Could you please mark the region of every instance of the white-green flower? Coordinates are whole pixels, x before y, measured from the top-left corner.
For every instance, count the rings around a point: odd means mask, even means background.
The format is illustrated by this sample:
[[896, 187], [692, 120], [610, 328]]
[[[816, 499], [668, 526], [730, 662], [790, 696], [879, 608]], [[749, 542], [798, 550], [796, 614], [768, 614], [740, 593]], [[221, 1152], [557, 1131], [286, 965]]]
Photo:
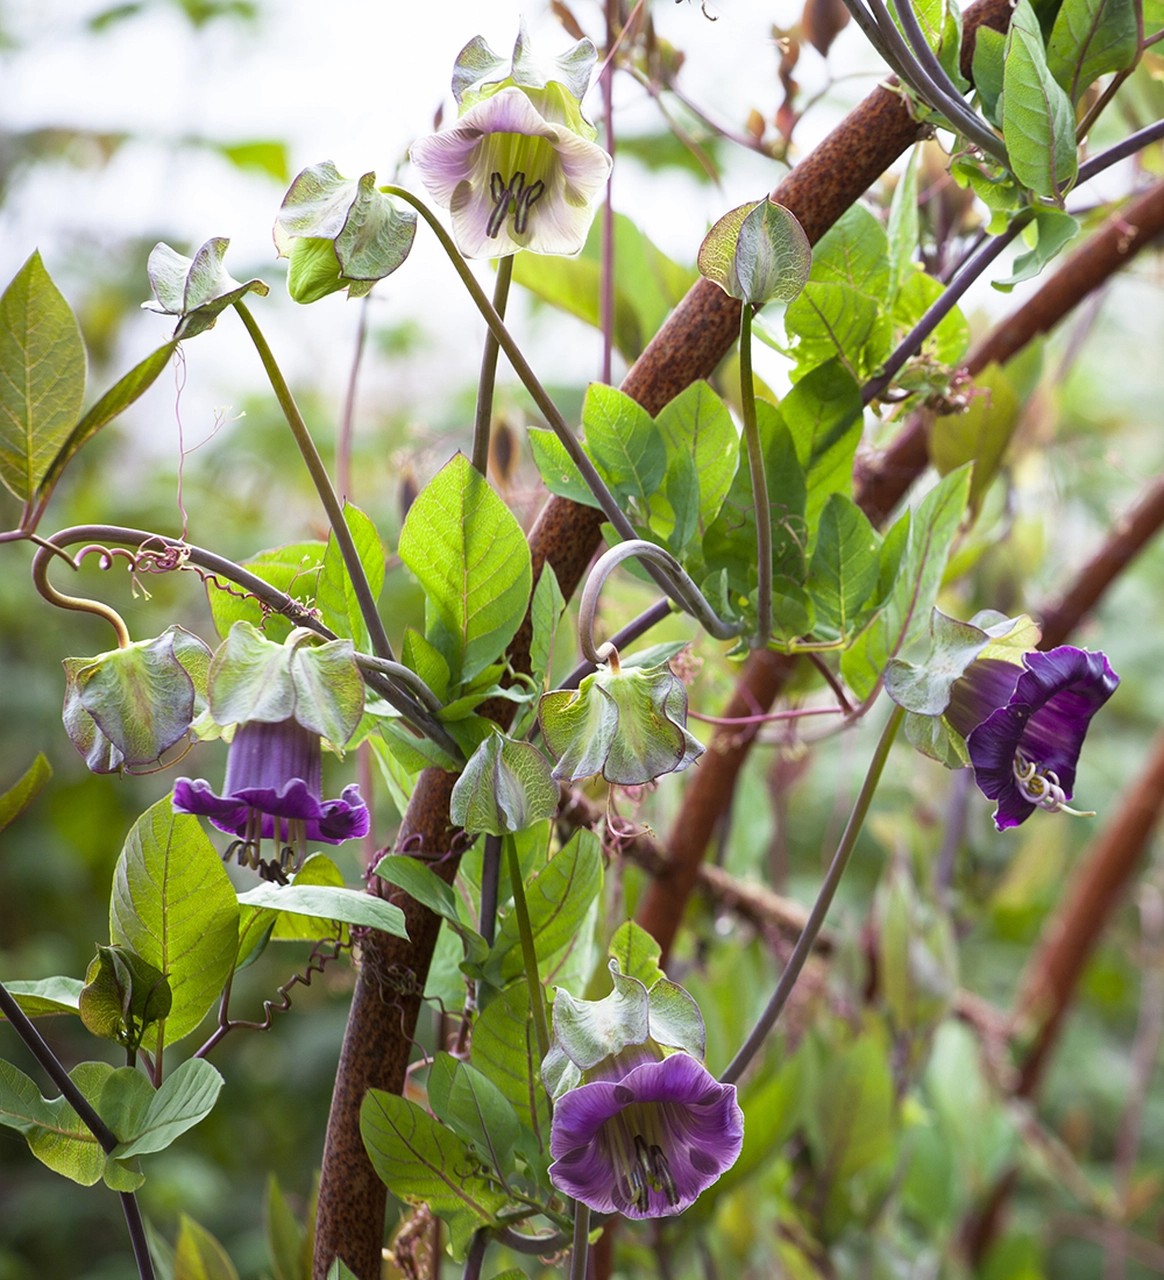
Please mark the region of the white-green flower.
[[506, 88], [471, 107], [452, 128], [416, 141], [410, 155], [434, 201], [450, 210], [457, 247], [467, 257], [500, 257], [525, 249], [536, 253], [572, 255], [581, 251], [612, 165], [607, 153], [566, 126], [546, 120], [521, 88]]

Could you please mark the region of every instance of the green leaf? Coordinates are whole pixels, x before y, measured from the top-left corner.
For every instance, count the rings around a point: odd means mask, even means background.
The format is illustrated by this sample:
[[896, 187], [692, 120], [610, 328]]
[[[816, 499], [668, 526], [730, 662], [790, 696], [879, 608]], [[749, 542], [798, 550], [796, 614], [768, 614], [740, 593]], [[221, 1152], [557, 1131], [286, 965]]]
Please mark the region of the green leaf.
[[376, 929], [397, 937], [407, 938], [403, 914], [399, 908], [364, 891], [327, 885], [295, 884], [283, 886], [265, 882], [238, 896], [238, 902], [242, 905], [268, 909]]
[[636, 979], [650, 989], [656, 981], [665, 976], [659, 964], [661, 956], [661, 947], [655, 939], [633, 920], [628, 920], [618, 927], [610, 943], [608, 956], [618, 962], [620, 971], [625, 975]]
[[704, 534], [718, 514], [730, 490], [737, 470], [740, 450], [738, 433], [727, 407], [709, 384], [702, 380], [690, 384], [661, 410], [656, 419], [656, 430], [664, 441], [668, 457], [665, 497], [673, 510], [676, 527], [684, 524], [680, 512], [684, 503], [679, 496], [681, 485], [688, 490], [685, 501], [694, 508], [691, 533]]
[[559, 788], [544, 755], [532, 743], [515, 740], [498, 731], [490, 734], [473, 753], [453, 788], [450, 803], [450, 816], [455, 823], [471, 834], [485, 833], [498, 836], [520, 831], [556, 814], [560, 800]]
[[809, 529], [813, 528], [829, 497], [835, 493], [850, 494], [854, 454], [861, 438], [863, 423], [860, 389], [849, 371], [837, 360], [831, 360], [814, 369], [796, 382], [780, 404], [781, 415], [791, 434], [799, 461], [804, 469], [806, 490], [804, 513]]
[[449, 923], [466, 944], [468, 962], [475, 965], [483, 962], [490, 948], [482, 936], [463, 920], [459, 908], [459, 900], [453, 889], [436, 875], [425, 863], [402, 854], [389, 854], [381, 858], [374, 869], [374, 874], [403, 890], [418, 902]]
[[699, 247], [697, 262], [700, 273], [731, 296], [757, 306], [773, 301], [790, 301], [800, 293], [808, 277], [812, 259], [812, 249], [801, 224], [792, 212], [769, 197], [734, 208], [714, 224]]
[[[4, 984], [6, 989], [16, 1000], [21, 1009], [30, 1017], [47, 1016], [78, 1012], [80, 993], [84, 985], [83, 980], [66, 977], [52, 977], [46, 979], [27, 981], [11, 981]], [[0, 1014], [0, 1022], [5, 1019]]]
[[[896, 328], [904, 336], [941, 297], [946, 288], [939, 280], [917, 269], [905, 279], [894, 304], [892, 315]], [[960, 363], [969, 345], [970, 333], [968, 324], [960, 308], [954, 305], [926, 338], [916, 359], [931, 360], [951, 367]]]
[[877, 299], [862, 293], [848, 284], [810, 281], [797, 299], [785, 311], [785, 329], [794, 340], [794, 352], [798, 370], [810, 370], [830, 360], [840, 359], [860, 378], [871, 376], [881, 365], [890, 352], [892, 341], [892, 325]]
[[1070, 99], [1049, 71], [1038, 20], [1029, 0], [1019, 0], [1014, 7], [1007, 35], [1003, 70], [1002, 125], [1011, 166], [1016, 177], [1039, 196], [1057, 199], [1076, 176], [1075, 114]]
[[113, 1158], [120, 1159], [157, 1152], [165, 1149], [179, 1136], [198, 1123], [213, 1109], [224, 1081], [217, 1069], [203, 1059], [189, 1059], [168, 1074], [157, 1092], [152, 1094], [147, 1109], [132, 1132], [115, 1129], [122, 1141], [112, 1154]]
[[263, 139], [259, 138], [231, 142], [208, 140], [208, 145], [242, 172], [258, 174], [280, 183], [287, 183], [289, 175], [288, 147], [286, 143], [277, 139]]
[[902, 283], [915, 269], [915, 257], [918, 251], [920, 232], [918, 209], [918, 182], [917, 175], [920, 147], [912, 147], [906, 167], [893, 190], [887, 226], [888, 256], [890, 270], [889, 295], [895, 297]]
[[[329, 537], [318, 584], [316, 603], [322, 614], [324, 623], [338, 635], [350, 638], [357, 650], [368, 652], [371, 648], [365, 623], [338, 543], [333, 532]], [[344, 514], [358, 557], [366, 575], [374, 603], [379, 597], [385, 574], [385, 555], [376, 527], [366, 514], [354, 505], [344, 502]]]
[[289, 1204], [275, 1174], [271, 1173], [268, 1177], [264, 1202], [264, 1222], [268, 1253], [274, 1273], [274, 1280], [310, 1280], [311, 1259], [307, 1252], [308, 1234]]
[[237, 1272], [221, 1243], [203, 1227], [185, 1214], [181, 1214], [179, 1231], [175, 1253], [173, 1280], [238, 1280]]
[[1020, 417], [1022, 406], [1006, 373], [997, 363], [993, 363], [976, 376], [974, 389], [964, 412], [935, 419], [930, 434], [930, 456], [940, 475], [945, 475], [968, 463], [974, 463], [968, 499], [971, 509], [976, 510], [989, 486], [996, 476]]
[[80, 331], [72, 311], [47, 272], [38, 252], [33, 253], [0, 297], [0, 480], [22, 503], [31, 501], [77, 422], [85, 389], [86, 357]]
[[1052, 209], [1039, 209], [1030, 225], [1023, 231], [1023, 238], [1030, 247], [1027, 253], [1017, 256], [1014, 262], [1012, 274], [1004, 279], [992, 281], [992, 286], [1001, 292], [1009, 292], [1016, 284], [1035, 277], [1049, 264], [1076, 235], [1080, 225], [1078, 219], [1062, 210]]
[[326, 1280], [358, 1280], [354, 1272], [351, 1271], [342, 1260], [337, 1258], [332, 1264], [327, 1273]]
[[1134, 64], [1138, 50], [1137, 6], [1134, 0], [1063, 0], [1056, 16], [1047, 47], [1047, 65], [1058, 84], [1066, 91], [1072, 103], [1077, 103], [1089, 86], [1103, 74], [1126, 70]]
[[814, 602], [817, 618], [835, 630], [842, 637], [847, 636], [856, 618], [877, 587], [879, 571], [879, 540], [865, 514], [842, 494], [833, 494], [823, 508], [817, 531], [817, 540], [811, 563], [808, 587]]
[[[136, 1169], [107, 1157], [94, 1136], [63, 1096], [45, 1100], [31, 1080], [12, 1065], [0, 1059], [0, 1124], [23, 1133], [33, 1155], [49, 1168], [83, 1186], [91, 1186], [103, 1178], [113, 1190], [133, 1191], [145, 1180]], [[135, 1110], [143, 1112], [152, 1090], [143, 1075], [128, 1067], [117, 1069], [103, 1062], [84, 1062], [73, 1068], [68, 1077], [97, 1112], [109, 1123]]]
[[426, 597], [429, 639], [445, 652], [441, 639], [448, 643], [447, 657], [455, 681], [469, 681], [504, 652], [524, 618], [532, 585], [531, 559], [528, 544], [516, 518], [464, 455], [458, 454], [425, 487], [410, 508], [399, 541], [398, 554], [423, 587]]
[[871, 298], [886, 300], [890, 285], [889, 246], [887, 232], [875, 214], [865, 205], [853, 204], [814, 247], [811, 281], [843, 284]]
[[373, 1088], [365, 1095], [360, 1111], [360, 1131], [375, 1171], [393, 1194], [408, 1204], [425, 1204], [449, 1225], [454, 1258], [462, 1256], [472, 1233], [480, 1226], [497, 1226], [496, 1215], [508, 1199], [501, 1189], [478, 1172], [478, 1165], [467, 1144], [450, 1129], [437, 1122], [413, 1101]]
[[983, 112], [991, 124], [1001, 128], [1002, 122], [998, 107], [1003, 91], [1004, 60], [1006, 45], [1006, 34], [983, 25], [975, 30], [972, 75]]
[[[308, 541], [266, 550], [240, 562], [241, 566], [308, 608], [314, 607], [327, 544], [320, 541]], [[235, 623], [244, 620], [256, 627], [262, 627], [268, 639], [281, 641], [289, 634], [293, 624], [284, 616], [267, 613], [257, 600], [242, 595], [232, 586], [207, 580], [207, 595], [213, 622], [218, 634], [225, 638]]]
[[530, 611], [532, 633], [530, 645], [531, 675], [535, 685], [543, 691], [550, 687], [553, 652], [566, 604], [552, 565], [545, 561], [533, 593]]
[[409, 627], [405, 632], [402, 648], [402, 661], [421, 677], [438, 698], [444, 700], [448, 697], [450, 676], [448, 663], [436, 648], [432, 645], [418, 632]]
[[646, 502], [663, 480], [667, 463], [667, 451], [651, 416], [635, 401], [617, 389], [603, 384], [593, 383], [588, 387], [583, 406], [582, 419], [588, 451], [604, 477], [620, 498], [633, 497]]
[[163, 243], [157, 244], [148, 257], [147, 270], [155, 301], [142, 304], [147, 309], [180, 318], [173, 335], [176, 341], [191, 338], [212, 327], [223, 310], [252, 292], [265, 297], [270, 287], [256, 278], [241, 284], [225, 270], [224, 257], [230, 242], [228, 238], [214, 237], [202, 245], [190, 259]]
[[484, 1163], [496, 1171], [503, 1183], [512, 1172], [514, 1153], [521, 1141], [521, 1129], [516, 1112], [499, 1088], [484, 1074], [469, 1063], [455, 1059], [445, 1052], [437, 1052], [430, 1070], [428, 1080], [428, 1101], [435, 1115], [468, 1142]]
[[546, 488], [555, 495], [568, 498], [577, 503], [599, 509], [600, 504], [584, 480], [561, 442], [551, 429], [531, 428], [528, 433], [532, 457]]
[[[526, 886], [527, 905], [536, 954], [540, 961], [553, 957], [573, 940], [592, 902], [602, 890], [603, 862], [598, 838], [590, 832], [581, 829], [542, 868]], [[509, 912], [501, 922], [493, 951], [486, 966], [486, 976], [499, 987], [523, 973], [523, 961], [516, 912]]]
[[39, 484], [39, 495], [42, 499], [53, 490], [66, 466], [83, 446], [106, 425], [120, 415], [146, 391], [167, 366], [177, 346], [176, 341], [169, 341], [153, 352], [120, 379], [88, 409], [70, 433], [51, 463]]
[[166, 975], [173, 997], [170, 1015], [145, 1037], [147, 1045], [162, 1039], [171, 1044], [192, 1031], [208, 1012], [233, 969], [237, 952], [239, 911], [235, 892], [215, 849], [193, 816], [173, 813], [168, 796], [146, 811], [133, 826], [115, 868], [110, 910], [110, 931], [112, 942], [125, 945]]
[[[774, 572], [800, 580], [804, 569], [806, 480], [797, 449], [780, 409], [765, 401], [756, 401], [757, 421], [765, 460], [772, 531]], [[709, 572], [722, 575], [728, 589], [746, 598], [757, 587], [755, 515], [749, 470], [745, 453], [742, 464], [735, 473], [728, 495], [703, 538], [703, 554]], [[809, 438], [814, 424], [802, 423], [802, 428]], [[731, 601], [720, 601], [719, 610], [724, 612]], [[706, 582], [704, 592], [715, 603], [714, 588], [709, 595]], [[805, 444], [806, 456], [812, 446]]]
[[471, 1046], [471, 1062], [493, 1082], [514, 1109], [524, 1130], [530, 1131], [538, 1149], [548, 1147], [550, 1120], [548, 1098], [542, 1082], [536, 1032], [530, 1007], [528, 986], [523, 982], [511, 985], [487, 1003], [474, 1025]]
[[0, 796], [0, 832], [28, 808], [52, 776], [52, 769], [43, 753], [38, 753], [33, 762], [17, 782]]
[[[246, 924], [240, 925], [240, 934], [250, 921], [246, 918], [252, 913], [270, 921], [270, 941], [305, 941], [316, 942], [339, 934], [345, 942], [349, 936], [347, 928], [335, 928], [340, 921], [323, 916], [311, 916], [290, 912], [281, 912], [271, 918], [269, 908], [243, 907], [243, 918]], [[309, 856], [291, 880], [292, 885], [344, 888], [343, 875], [332, 859], [325, 854], [318, 852]]]
[[[998, 235], [1006, 230], [1011, 220], [1027, 206], [1028, 196], [1024, 188], [1009, 171], [994, 168], [984, 169], [969, 156], [960, 156], [951, 161], [950, 172], [958, 186], [970, 189], [987, 207], [991, 215], [987, 228], [989, 234]], [[983, 26], [982, 31], [990, 30]]]
[[962, 28], [961, 15], [955, 0], [919, 0], [914, 5], [916, 17], [927, 43], [938, 56], [938, 60], [959, 89], [963, 89], [967, 86], [960, 69], [960, 57]]
[[861, 699], [873, 690], [888, 662], [927, 626], [950, 550], [966, 507], [971, 471], [965, 466], [942, 479], [922, 502], [911, 520], [906, 544], [885, 608], [841, 658], [841, 670], [848, 684]]

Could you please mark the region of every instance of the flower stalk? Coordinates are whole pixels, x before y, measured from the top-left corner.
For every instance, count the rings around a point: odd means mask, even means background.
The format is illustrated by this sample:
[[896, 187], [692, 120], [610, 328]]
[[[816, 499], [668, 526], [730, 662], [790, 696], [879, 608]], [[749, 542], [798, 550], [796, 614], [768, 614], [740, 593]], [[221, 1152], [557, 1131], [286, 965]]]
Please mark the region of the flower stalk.
[[[478, 386], [471, 460], [474, 467], [484, 477], [487, 472], [499, 343], [496, 335], [491, 328], [486, 333]], [[499, 318], [504, 319], [512, 276], [514, 254], [500, 258], [494, 287], [493, 306]]]
[[819, 935], [864, 823], [894, 740], [905, 714], [901, 707], [894, 705], [873, 754], [869, 768], [840, 841], [808, 918], [768, 1003], [742, 1046], [720, 1077], [722, 1083], [733, 1083], [737, 1081], [760, 1050], [765, 1040], [779, 1018]]
[[240, 299], [234, 305], [253, 343], [327, 515], [353, 586], [359, 607], [377, 657], [392, 660], [394, 655], [339, 500], [318, 450], [270, 348], [248, 308]]
[[514, 904], [532, 1012], [540, 1056], [543, 1060], [549, 1052], [550, 1038], [545, 1008], [544, 995], [539, 976], [537, 958], [515, 838], [507, 834], [504, 838], [508, 866], [514, 898]]
[[757, 611], [757, 647], [766, 647], [771, 634], [772, 622], [772, 541], [770, 507], [764, 458], [757, 422], [751, 353], [752, 306], [746, 301], [741, 309], [739, 350], [741, 397], [744, 435], [748, 456], [756, 521], [758, 586]]

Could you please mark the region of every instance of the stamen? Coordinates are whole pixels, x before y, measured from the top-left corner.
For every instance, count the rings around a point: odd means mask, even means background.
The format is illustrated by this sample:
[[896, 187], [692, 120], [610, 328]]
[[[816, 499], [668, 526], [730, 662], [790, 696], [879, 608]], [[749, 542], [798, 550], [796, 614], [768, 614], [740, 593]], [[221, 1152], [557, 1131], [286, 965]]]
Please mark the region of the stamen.
[[666, 1196], [669, 1204], [674, 1205], [678, 1203], [679, 1196], [676, 1184], [669, 1168], [669, 1162], [666, 1155], [658, 1145], [652, 1145], [650, 1149], [651, 1168], [655, 1179], [656, 1188], [662, 1190]]
[[526, 233], [531, 208], [545, 193], [545, 183], [540, 180], [526, 186], [526, 174], [522, 171], [516, 172], [507, 184], [499, 171], [494, 171], [490, 177], [490, 194], [494, 207], [487, 222], [487, 235], [491, 238], [497, 238], [512, 208], [515, 230], [519, 235]]
[[525, 234], [528, 224], [531, 207], [545, 193], [545, 184], [542, 180], [538, 180], [524, 189], [518, 196], [515, 208], [514, 221], [515, 229], [518, 234]]
[[1020, 794], [1030, 803], [1051, 813], [1061, 812], [1073, 816], [1086, 817], [1095, 816], [1095, 811], [1078, 811], [1068, 806], [1066, 793], [1059, 781], [1057, 773], [1025, 758], [1020, 751], [1015, 753], [1012, 770]]

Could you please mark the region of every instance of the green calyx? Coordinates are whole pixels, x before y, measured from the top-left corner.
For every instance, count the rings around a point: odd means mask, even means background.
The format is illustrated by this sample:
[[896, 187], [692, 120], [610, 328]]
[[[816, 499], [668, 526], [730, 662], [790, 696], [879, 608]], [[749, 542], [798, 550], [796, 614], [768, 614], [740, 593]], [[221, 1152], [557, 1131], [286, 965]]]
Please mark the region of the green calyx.
[[577, 691], [556, 691], [542, 696], [538, 716], [547, 746], [557, 760], [553, 777], [575, 779], [601, 773], [608, 782], [624, 785], [642, 785], [662, 775], [687, 769], [703, 752], [703, 746], [686, 730], [687, 690], [666, 664], [653, 667], [616, 670], [612, 663], [585, 678]]

